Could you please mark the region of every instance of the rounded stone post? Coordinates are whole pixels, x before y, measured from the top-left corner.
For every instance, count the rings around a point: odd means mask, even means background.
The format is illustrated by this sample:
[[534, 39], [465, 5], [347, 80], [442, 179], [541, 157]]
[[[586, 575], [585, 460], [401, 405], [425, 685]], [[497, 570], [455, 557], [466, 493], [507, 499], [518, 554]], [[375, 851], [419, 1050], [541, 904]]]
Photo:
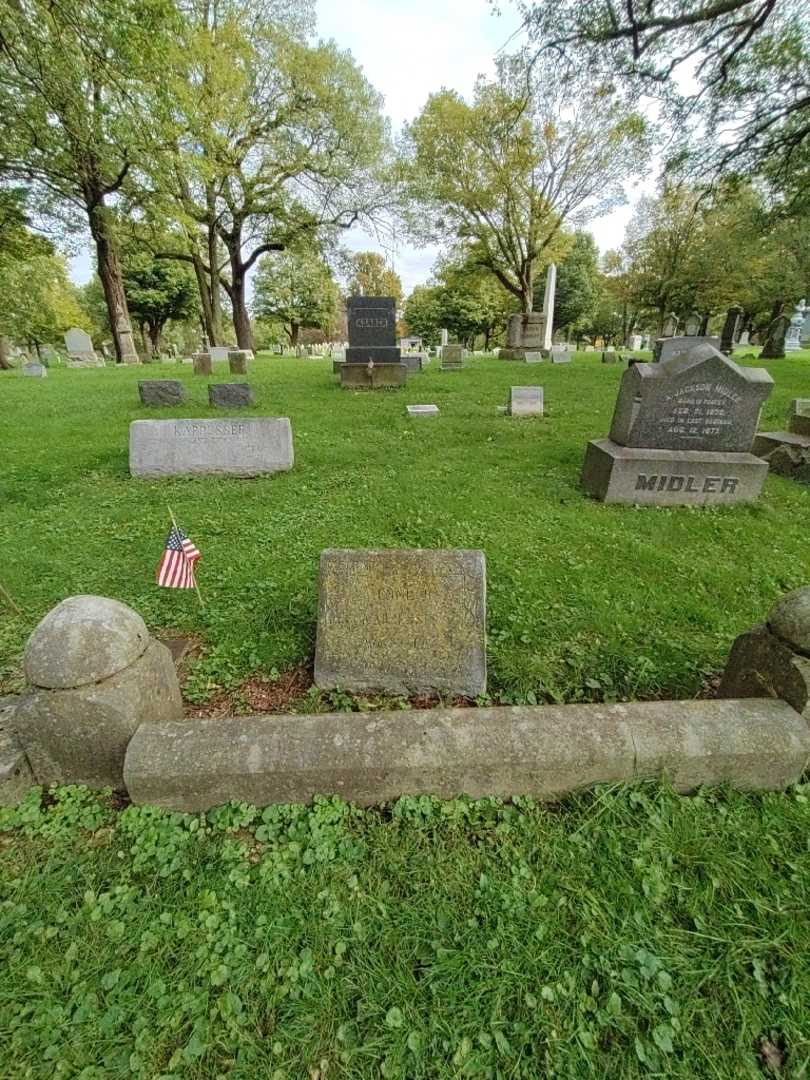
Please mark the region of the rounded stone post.
[[31, 635], [24, 653], [25, 674], [31, 689], [15, 712], [15, 726], [38, 784], [79, 783], [94, 787], [123, 787], [123, 758], [129, 741], [142, 721], [165, 722], [182, 718], [181, 692], [170, 650], [150, 636], [144, 621], [134, 610], [115, 600], [87, 595], [68, 598], [48, 613]]
[[810, 721], [810, 587], [803, 587], [784, 596], [772, 608], [765, 622], [742, 634], [734, 643], [721, 683], [719, 696], [724, 698], [779, 697]]
[[209, 376], [212, 374], [212, 363], [210, 354], [207, 352], [193, 353], [193, 367], [194, 373], [198, 375]]

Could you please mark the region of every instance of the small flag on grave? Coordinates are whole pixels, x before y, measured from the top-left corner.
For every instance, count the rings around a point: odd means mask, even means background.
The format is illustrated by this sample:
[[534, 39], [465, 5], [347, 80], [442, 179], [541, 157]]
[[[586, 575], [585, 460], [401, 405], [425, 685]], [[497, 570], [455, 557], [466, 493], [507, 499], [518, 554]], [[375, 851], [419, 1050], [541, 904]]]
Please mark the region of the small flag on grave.
[[172, 527], [168, 536], [164, 552], [156, 574], [157, 583], [160, 587], [187, 589], [197, 588], [194, 572], [194, 566], [201, 554], [194, 544], [179, 528], [172, 518]]

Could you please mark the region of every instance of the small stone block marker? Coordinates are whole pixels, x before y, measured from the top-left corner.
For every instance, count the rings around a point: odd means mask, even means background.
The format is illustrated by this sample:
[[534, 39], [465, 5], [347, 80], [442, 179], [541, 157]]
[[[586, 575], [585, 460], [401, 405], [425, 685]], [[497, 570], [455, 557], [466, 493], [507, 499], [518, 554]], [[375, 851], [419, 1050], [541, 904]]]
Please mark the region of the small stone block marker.
[[182, 382], [175, 380], [149, 380], [147, 381], [139, 381], [138, 386], [141, 403], [146, 406], [173, 406], [181, 404], [186, 400], [186, 394]]
[[36, 378], [43, 378], [47, 377], [47, 369], [42, 363], [30, 363], [23, 366], [22, 373], [24, 376]]
[[794, 434], [810, 437], [810, 399], [794, 399], [791, 406], [791, 414], [789, 422], [789, 431]]
[[805, 483], [810, 483], [810, 399], [793, 399], [787, 431], [758, 433], [754, 442], [753, 453], [767, 461], [771, 472]]
[[543, 387], [537, 386], [513, 386], [510, 390], [510, 396], [507, 405], [507, 411], [512, 417], [543, 416], [544, 408], [544, 394]]
[[767, 474], [767, 463], [750, 453], [762, 406], [773, 388], [773, 379], [764, 369], [740, 368], [712, 345], [697, 345], [690, 352], [656, 364], [636, 365], [627, 369], [622, 378], [609, 438], [589, 442], [582, 477], [583, 488], [601, 501], [645, 505], [728, 504], [758, 499]]
[[41, 621], [29, 639], [24, 656], [25, 675], [32, 689], [15, 710], [13, 723], [38, 784], [64, 783], [122, 787], [124, 755], [129, 741], [141, 722], [165, 723], [182, 717], [180, 688], [170, 650], [152, 638], [139, 614], [117, 601], [97, 596], [74, 596], [62, 602]]
[[466, 351], [462, 345], [454, 344], [449, 344], [442, 347], [440, 370], [459, 370], [463, 368]]
[[311, 802], [316, 795], [336, 795], [357, 805], [374, 806], [411, 794], [450, 799], [465, 794], [473, 798], [527, 796], [552, 801], [600, 783], [633, 782], [667, 775], [677, 790], [684, 792], [725, 784], [744, 790], [780, 790], [800, 779], [810, 757], [810, 728], [785, 701], [768, 700], [688, 701], [595, 705], [415, 710], [386, 712], [205, 718], [168, 724], [143, 723], [128, 746], [124, 773], [131, 801], [181, 812], [201, 812], [235, 799], [257, 806]]
[[255, 403], [253, 393], [248, 383], [234, 383], [232, 384], [213, 384], [208, 386], [209, 396], [209, 404], [214, 407], [225, 408], [238, 408], [251, 406]]
[[433, 404], [419, 404], [417, 405], [410, 405], [406, 406], [406, 412], [409, 417], [436, 417], [440, 415], [439, 408]]
[[328, 550], [321, 554], [315, 673], [315, 684], [324, 689], [375, 690], [406, 694], [438, 692], [475, 698], [486, 691], [486, 572], [484, 552], [475, 550]]
[[152, 478], [179, 475], [228, 475], [248, 477], [287, 471], [293, 468], [294, 459], [292, 427], [289, 418], [260, 418], [237, 419], [138, 420], [130, 425], [129, 466], [133, 477]]
[[212, 374], [212, 360], [211, 356], [207, 351], [193, 354], [193, 363], [194, 373], [198, 375], [209, 376]]
[[239, 374], [246, 375], [248, 362], [250, 355], [247, 351], [241, 350], [232, 350], [228, 352], [228, 359], [231, 374]]

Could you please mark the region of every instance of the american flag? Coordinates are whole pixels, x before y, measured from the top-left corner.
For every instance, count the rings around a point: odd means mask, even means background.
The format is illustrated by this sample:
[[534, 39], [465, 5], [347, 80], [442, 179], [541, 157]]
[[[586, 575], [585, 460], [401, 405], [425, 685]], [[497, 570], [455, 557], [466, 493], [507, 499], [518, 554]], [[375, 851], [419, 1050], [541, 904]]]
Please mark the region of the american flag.
[[190, 589], [195, 588], [194, 565], [202, 555], [196, 547], [177, 526], [173, 525], [168, 536], [164, 553], [156, 573], [156, 581], [159, 586], [170, 588]]

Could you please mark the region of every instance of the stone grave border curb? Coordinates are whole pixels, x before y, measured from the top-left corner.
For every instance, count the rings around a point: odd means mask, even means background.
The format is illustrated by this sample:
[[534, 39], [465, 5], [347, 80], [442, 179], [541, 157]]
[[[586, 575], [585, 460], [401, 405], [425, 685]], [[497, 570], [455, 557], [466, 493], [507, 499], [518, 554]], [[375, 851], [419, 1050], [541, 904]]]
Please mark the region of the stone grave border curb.
[[799, 781], [810, 763], [810, 725], [785, 702], [768, 698], [589, 705], [417, 710], [371, 713], [253, 716], [141, 724], [129, 744], [124, 765], [124, 781], [132, 802], [187, 812], [200, 812], [234, 799], [261, 806], [277, 803], [309, 803], [317, 795], [336, 795], [359, 805], [377, 805], [408, 795], [495, 797], [531, 796], [546, 802], [598, 784], [668, 777], [677, 790], [686, 793], [704, 786], [726, 785], [745, 790], [779, 790]]

